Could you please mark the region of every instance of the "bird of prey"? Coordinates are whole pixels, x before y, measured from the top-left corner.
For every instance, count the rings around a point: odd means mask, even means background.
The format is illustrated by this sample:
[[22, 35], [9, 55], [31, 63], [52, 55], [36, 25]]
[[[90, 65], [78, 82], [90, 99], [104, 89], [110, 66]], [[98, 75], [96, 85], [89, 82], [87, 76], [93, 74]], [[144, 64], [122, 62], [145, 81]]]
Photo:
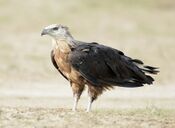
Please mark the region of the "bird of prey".
[[51, 52], [51, 59], [53, 64], [57, 70], [61, 73], [63, 77], [69, 81], [73, 92], [74, 100], [74, 104], [72, 110], [76, 112], [78, 101], [86, 85], [88, 88], [88, 93], [89, 99], [87, 108], [86, 112], [90, 112], [92, 103], [103, 91], [112, 89], [114, 86], [127, 87], [140, 87], [147, 83], [148, 85], [152, 84], [154, 80], [149, 74], [156, 74], [159, 72], [157, 67], [147, 66], [139, 59], [133, 59], [127, 56], [122, 52], [116, 49], [93, 42], [89, 43], [76, 40], [73, 37], [66, 26], [56, 24], [52, 24], [44, 28], [41, 35], [48, 35], [52, 37], [53, 41], [54, 47]]

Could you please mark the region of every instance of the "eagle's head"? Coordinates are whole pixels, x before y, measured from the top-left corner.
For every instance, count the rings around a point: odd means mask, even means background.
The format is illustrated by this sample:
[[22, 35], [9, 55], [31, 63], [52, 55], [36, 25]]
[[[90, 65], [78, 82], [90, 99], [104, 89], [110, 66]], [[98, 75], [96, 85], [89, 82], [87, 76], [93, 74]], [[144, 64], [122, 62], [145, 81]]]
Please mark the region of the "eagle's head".
[[51, 25], [50, 25], [44, 28], [41, 34], [41, 36], [46, 35], [48, 35], [52, 37], [57, 40], [57, 39], [61, 39], [70, 38], [71, 37], [72, 39], [72, 37], [69, 31], [67, 26], [64, 26], [60, 24], [59, 25], [57, 24], [53, 24]]

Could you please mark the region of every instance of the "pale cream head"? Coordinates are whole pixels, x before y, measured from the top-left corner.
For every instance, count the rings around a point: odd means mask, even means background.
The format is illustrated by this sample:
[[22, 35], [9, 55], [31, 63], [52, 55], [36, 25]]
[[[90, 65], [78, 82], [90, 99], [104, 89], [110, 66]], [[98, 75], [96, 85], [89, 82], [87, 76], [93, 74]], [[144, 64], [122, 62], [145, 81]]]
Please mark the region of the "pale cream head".
[[72, 38], [72, 37], [69, 31], [68, 32], [68, 27], [66, 26], [64, 26], [60, 24], [59, 25], [57, 24], [53, 24], [51, 25], [50, 25], [44, 28], [41, 34], [43, 36], [44, 35], [48, 35], [52, 37], [57, 40], [57, 39], [64, 38], [62, 39], [67, 38]]

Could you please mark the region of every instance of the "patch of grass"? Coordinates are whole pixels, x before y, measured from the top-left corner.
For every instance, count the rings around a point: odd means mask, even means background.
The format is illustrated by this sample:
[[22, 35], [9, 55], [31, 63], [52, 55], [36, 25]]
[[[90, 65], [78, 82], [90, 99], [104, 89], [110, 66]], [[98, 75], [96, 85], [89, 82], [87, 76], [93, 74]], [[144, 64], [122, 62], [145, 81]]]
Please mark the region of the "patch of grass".
[[[174, 117], [175, 111], [173, 110], [157, 110], [158, 114], [153, 113], [146, 109], [138, 110], [102, 110], [88, 113], [84, 112], [71, 112], [71, 110], [62, 109], [58, 109], [36, 108], [2, 108], [1, 106], [1, 126], [4, 127], [8, 126], [29, 127], [69, 127], [73, 128], [80, 127], [89, 128], [89, 127], [93, 128], [98, 127], [103, 128], [108, 127], [112, 128], [121, 127], [127, 127], [131, 126], [136, 128], [148, 126], [157, 128], [162, 127], [171, 127], [175, 126], [175, 122]], [[8, 124], [4, 122], [8, 120]]]
[[140, 109], [107, 109], [109, 110], [105, 109], [102, 109], [96, 110], [93, 112], [91, 113], [100, 114], [108, 113], [109, 115], [111, 114], [126, 115], [132, 116], [136, 115], [140, 115], [138, 114], [148, 116], [152, 117], [150, 116], [154, 116], [158, 117], [157, 116], [162, 118], [165, 117], [169, 117], [167, 116], [173, 117], [175, 114], [175, 110], [173, 109], [163, 109], [157, 108], [152, 106], [152, 107], [147, 108], [143, 109], [144, 108]]

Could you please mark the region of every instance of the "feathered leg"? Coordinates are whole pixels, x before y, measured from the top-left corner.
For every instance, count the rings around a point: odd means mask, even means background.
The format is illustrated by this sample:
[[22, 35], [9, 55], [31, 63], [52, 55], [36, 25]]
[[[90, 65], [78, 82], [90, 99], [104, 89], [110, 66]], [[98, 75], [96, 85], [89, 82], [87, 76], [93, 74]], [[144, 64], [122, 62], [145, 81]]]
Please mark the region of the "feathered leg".
[[73, 106], [72, 111], [76, 111], [77, 110], [78, 100], [79, 100], [82, 93], [84, 89], [84, 85], [80, 85], [75, 83], [71, 83], [73, 93], [74, 101], [74, 102]]
[[98, 95], [100, 95], [102, 93], [103, 89], [100, 87], [96, 87], [89, 84], [88, 85], [88, 92], [89, 96], [87, 110], [86, 108], [86, 112], [90, 112], [91, 111], [91, 107], [94, 100], [97, 99]]

